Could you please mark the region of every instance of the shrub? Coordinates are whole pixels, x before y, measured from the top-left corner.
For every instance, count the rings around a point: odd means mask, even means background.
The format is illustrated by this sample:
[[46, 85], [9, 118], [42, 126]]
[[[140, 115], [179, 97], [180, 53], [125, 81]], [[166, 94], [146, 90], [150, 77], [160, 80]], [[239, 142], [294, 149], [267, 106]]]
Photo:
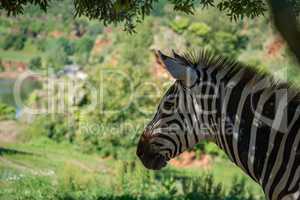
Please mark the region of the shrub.
[[29, 66], [28, 64], [29, 69], [33, 71], [40, 70], [42, 67], [42, 60], [40, 56], [32, 58], [29, 62]]
[[93, 23], [89, 25], [87, 34], [91, 36], [91, 37], [95, 37], [100, 34], [101, 34], [103, 30], [103, 26], [101, 24], [97, 23]]
[[57, 72], [62, 69], [63, 69], [64, 66], [71, 63], [68, 56], [62, 47], [57, 47], [55, 48], [49, 52], [47, 59], [47, 63], [48, 67], [52, 68], [55, 72]]
[[0, 72], [4, 72], [5, 70], [5, 68], [4, 68], [2, 59], [0, 59]]
[[218, 31], [220, 32], [215, 33], [213, 41], [213, 43], [211, 43], [213, 50], [222, 55], [225, 55], [231, 57], [236, 57], [238, 52], [236, 48], [238, 41], [236, 36], [235, 35], [228, 32]]
[[43, 52], [47, 50], [48, 48], [47, 39], [43, 38], [36, 38], [34, 41], [38, 50]]
[[44, 116], [39, 117], [29, 126], [27, 128], [24, 132], [24, 134], [23, 139], [28, 140], [39, 137], [47, 137], [57, 142], [67, 141], [72, 142], [73, 142], [75, 135], [74, 127], [69, 123], [68, 122], [66, 118], [65, 118], [61, 115], [48, 115]]
[[22, 50], [24, 48], [26, 40], [27, 40], [27, 38], [26, 36], [22, 34], [18, 35], [8, 34], [10, 35], [7, 35], [3, 41], [2, 46], [3, 49], [6, 50], [12, 48], [15, 50]]
[[201, 37], [201, 36], [205, 36], [210, 32], [211, 28], [207, 25], [204, 23], [193, 23], [189, 26], [188, 30], [194, 34]]
[[115, 162], [109, 173], [110, 183], [107, 183], [107, 179], [102, 176], [98, 176], [99, 172], [91, 172], [80, 167], [71, 162], [67, 162], [63, 164], [63, 169], [58, 170], [56, 176], [46, 177], [19, 174], [14, 176], [14, 180], [9, 181], [2, 185], [0, 192], [0, 196], [4, 199], [17, 200], [33, 199], [34, 200], [81, 200], [132, 199], [147, 199], [152, 200], [156, 199], [165, 200], [179, 200], [183, 199], [192, 200], [260, 200], [264, 197], [254, 195], [251, 191], [246, 188], [245, 183], [243, 179], [235, 179], [229, 189], [225, 190], [222, 184], [216, 182], [213, 176], [209, 174], [192, 177], [179, 174], [167, 169], [156, 172], [147, 170], [137, 162], [131, 161], [119, 162]]
[[[246, 188], [244, 179], [234, 179], [231, 187], [227, 191], [221, 183], [217, 183], [211, 174], [207, 174], [195, 177], [191, 177], [183, 175], [179, 175], [168, 170], [168, 169], [157, 172], [147, 170], [139, 164], [135, 162], [120, 162], [117, 169], [118, 174], [115, 176], [119, 178], [116, 186], [121, 188], [119, 195], [124, 196], [128, 196], [134, 199], [142, 198], [143, 199], [177, 199], [200, 200], [227, 200], [231, 199], [238, 200], [246, 200], [263, 199], [259, 196], [255, 197], [253, 193]], [[116, 194], [111, 197], [117, 196]]]
[[8, 34], [10, 35], [5, 36], [5, 39], [3, 40], [2, 47], [4, 50], [8, 50], [9, 49], [13, 46], [16, 39], [16, 36], [14, 35]]
[[120, 62], [128, 65], [127, 68], [147, 66], [149, 63], [149, 56], [151, 52], [149, 52], [149, 48], [151, 45], [153, 41], [153, 30], [151, 29], [153, 21], [149, 19], [145, 21], [146, 25], [144, 26], [138, 26], [137, 29], [138, 32], [134, 35], [128, 35], [128, 33], [121, 33], [117, 35], [117, 39], [116, 43], [120, 43]]
[[64, 50], [67, 55], [73, 55], [75, 52], [75, 47], [74, 43], [62, 37], [60, 38], [59, 38], [57, 42], [59, 46], [61, 46]]
[[55, 189], [52, 184], [50, 179], [47, 177], [32, 176], [21, 174], [14, 176], [14, 180], [8, 181], [7, 180], [7, 184], [2, 185], [0, 192], [0, 195], [1, 199], [18, 200], [53, 200], [55, 197]]
[[94, 45], [94, 40], [92, 37], [85, 35], [75, 42], [75, 55], [76, 59], [75, 59], [77, 63], [83, 66], [86, 65], [86, 64], [88, 61], [89, 60], [91, 51]]
[[226, 158], [226, 154], [215, 144], [210, 142], [207, 142], [204, 146], [204, 152], [210, 155], [214, 156], [218, 156]]
[[33, 36], [35, 37], [42, 32], [45, 26], [45, 25], [42, 21], [38, 20], [32, 20], [30, 24], [29, 25], [29, 29]]
[[13, 119], [15, 118], [15, 114], [16, 112], [15, 108], [2, 102], [0, 102], [0, 120], [8, 120]]
[[76, 53], [84, 53], [89, 54], [91, 50], [93, 47], [94, 43], [94, 39], [90, 37], [86, 36], [83, 37], [76, 42], [75, 47]]
[[245, 179], [239, 179], [235, 177], [232, 182], [232, 184], [226, 197], [225, 200], [243, 200], [241, 199], [250, 200], [260, 199], [263, 197], [259, 197], [255, 198], [255, 195], [250, 191], [246, 189], [245, 185]]
[[177, 16], [175, 20], [171, 21], [170, 25], [172, 29], [176, 32], [181, 33], [189, 26], [190, 22], [189, 18], [183, 17], [181, 17]]

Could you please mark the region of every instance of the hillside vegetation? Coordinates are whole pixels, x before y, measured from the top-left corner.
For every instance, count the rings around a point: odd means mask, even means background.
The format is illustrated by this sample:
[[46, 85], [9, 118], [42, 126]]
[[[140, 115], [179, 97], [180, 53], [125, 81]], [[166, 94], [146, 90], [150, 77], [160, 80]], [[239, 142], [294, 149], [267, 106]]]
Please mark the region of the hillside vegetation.
[[214, 145], [203, 142], [194, 149], [198, 160], [208, 155], [211, 160], [207, 169], [191, 167], [181, 168], [171, 165], [159, 172], [146, 171], [135, 155], [137, 141], [144, 127], [154, 114], [157, 104], [163, 93], [172, 81], [157, 62], [153, 53], [154, 48], [167, 52], [173, 49], [183, 52], [188, 50], [208, 49], [218, 54], [240, 60], [265, 70], [271, 70], [281, 77], [296, 81], [297, 73], [292, 61], [286, 59], [288, 54], [281, 39], [271, 30], [267, 17], [251, 21], [232, 22], [226, 17], [212, 10], [201, 10], [192, 16], [171, 12], [168, 4], [162, 3], [156, 7], [155, 13], [136, 28], [137, 33], [132, 35], [122, 31], [122, 27], [105, 27], [101, 23], [83, 18], [73, 18], [70, 1], [55, 1], [46, 14], [34, 7], [27, 7], [28, 11], [24, 16], [12, 17], [0, 16], [0, 68], [2, 73], [24, 71], [31, 71], [39, 74], [41, 87], [33, 91], [22, 103], [40, 114], [22, 113], [18, 119], [14, 118], [15, 108], [2, 102], [0, 106], [0, 121], [14, 120], [15, 126], [20, 127], [13, 140], [6, 142], [1, 139], [5, 134], [0, 133], [0, 198], [6, 200], [40, 200], [49, 199], [72, 200], [131, 199], [232, 199], [236, 200], [253, 199], [264, 199], [261, 190], [237, 168], [227, 160], [226, 156]]

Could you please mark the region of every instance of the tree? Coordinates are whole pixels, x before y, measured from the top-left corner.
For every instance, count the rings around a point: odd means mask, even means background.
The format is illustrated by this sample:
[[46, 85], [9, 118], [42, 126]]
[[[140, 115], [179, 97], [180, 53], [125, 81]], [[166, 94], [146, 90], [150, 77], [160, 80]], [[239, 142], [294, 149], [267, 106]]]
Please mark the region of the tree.
[[29, 69], [33, 71], [40, 70], [42, 66], [42, 60], [40, 56], [36, 57], [35, 57], [30, 60], [29, 64], [28, 68], [29, 66]]
[[89, 54], [92, 49], [94, 45], [94, 41], [91, 37], [87, 36], [83, 37], [79, 40], [77, 42], [75, 46], [75, 49], [76, 53], [84, 53]]
[[15, 108], [0, 101], [0, 120], [10, 120], [15, 118], [15, 112], [16, 112]]
[[[144, 16], [149, 15], [153, 9], [154, 4], [158, 3], [160, 0], [149, 0], [145, 1], [137, 0], [91, 0], [87, 1], [83, 0], [74, 0], [75, 11], [75, 15], [78, 16], [84, 15], [92, 19], [98, 19], [104, 22], [104, 24], [124, 22], [126, 30], [130, 31], [134, 30], [135, 24], [143, 20]], [[250, 17], [254, 17], [263, 14], [266, 10], [266, 6], [264, 0], [251, 0], [247, 1], [243, 0], [223, 0], [215, 2], [215, 0], [166, 0], [164, 1], [170, 3], [174, 6], [174, 10], [182, 11], [189, 14], [193, 13], [195, 6], [200, 4], [204, 7], [212, 6], [216, 7], [220, 10], [225, 12], [232, 18], [237, 19], [245, 16]], [[43, 10], [46, 11], [50, 3], [55, 0], [17, 0], [13, 1], [7, 0], [2, 0], [0, 3], [0, 9], [6, 10], [9, 15], [15, 15], [24, 12], [24, 7], [29, 3], [37, 5]]]
[[1, 46], [5, 50], [12, 48], [15, 50], [22, 50], [24, 48], [25, 44], [25, 43], [27, 39], [23, 33], [19, 33], [21, 34], [12, 34], [6, 35], [4, 40]]
[[[300, 63], [300, 31], [297, 22], [297, 17], [300, 12], [300, 0], [165, 0], [165, 2], [172, 4], [175, 10], [184, 12], [190, 14], [194, 12], [196, 6], [199, 5], [204, 8], [209, 7], [215, 7], [221, 11], [226, 13], [231, 19], [237, 20], [246, 17], [253, 18], [257, 16], [262, 15], [269, 10], [272, 12], [275, 26], [286, 41]], [[85, 15], [91, 19], [98, 19], [104, 22], [105, 25], [113, 23], [124, 23], [125, 30], [132, 32], [135, 30], [135, 25], [143, 20], [146, 15], [150, 15], [153, 10], [155, 4], [159, 2], [159, 0], [94, 0], [74, 0], [75, 12], [75, 16]], [[2, 0], [0, 3], [0, 9], [6, 10], [9, 15], [15, 15], [24, 12], [24, 7], [28, 4], [34, 4], [38, 6], [43, 10], [46, 11], [49, 6], [49, 4], [56, 0]]]
[[75, 52], [75, 47], [74, 43], [73, 43], [67, 39], [62, 37], [60, 38], [59, 38], [57, 42], [58, 42], [58, 45], [62, 47], [67, 55], [73, 55]]
[[4, 72], [5, 71], [5, 67], [3, 66], [3, 62], [1, 58], [0, 59], [0, 72]]
[[47, 58], [47, 66], [54, 70], [56, 72], [60, 71], [59, 70], [63, 69], [64, 66], [68, 64], [71, 64], [71, 61], [69, 59], [67, 54], [62, 47], [58, 47], [49, 52], [49, 54]]

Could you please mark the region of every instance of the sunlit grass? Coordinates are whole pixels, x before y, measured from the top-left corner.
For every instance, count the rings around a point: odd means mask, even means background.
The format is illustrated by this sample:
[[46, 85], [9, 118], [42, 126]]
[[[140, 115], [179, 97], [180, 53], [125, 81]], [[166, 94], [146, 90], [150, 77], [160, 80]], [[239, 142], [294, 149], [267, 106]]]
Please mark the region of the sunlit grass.
[[31, 58], [35, 56], [36, 55], [31, 52], [23, 51], [6, 50], [0, 49], [0, 58], [4, 61], [16, 61], [29, 62]]
[[[95, 154], [85, 154], [78, 151], [75, 146], [67, 143], [57, 143], [45, 138], [40, 138], [32, 140], [28, 143], [22, 143], [6, 145], [5, 148], [15, 149], [23, 152], [32, 153], [27, 155], [19, 154], [12, 154], [2, 155], [0, 161], [0, 169], [9, 176], [24, 174], [40, 177], [47, 176], [55, 180], [64, 175], [66, 180], [69, 172], [76, 179], [83, 184], [90, 179], [86, 177], [91, 177], [95, 178], [95, 181], [106, 183], [106, 187], [110, 187], [109, 184], [115, 184], [116, 181], [119, 181], [116, 175], [120, 169], [119, 165], [127, 160], [121, 161], [107, 158], [106, 160]], [[212, 174], [216, 182], [221, 183], [226, 191], [230, 188], [235, 177], [246, 180], [246, 188], [252, 191], [256, 194], [261, 195], [262, 193], [259, 187], [238, 168], [232, 164], [227, 160], [222, 159], [215, 161], [210, 170], [196, 169], [179, 169], [170, 166], [160, 172], [156, 172], [154, 173], [175, 175], [194, 178], [199, 176], [199, 179], [206, 174]], [[143, 168], [140, 162], [138, 160], [138, 165]], [[3, 178], [2, 180], [1, 180], [4, 185]]]

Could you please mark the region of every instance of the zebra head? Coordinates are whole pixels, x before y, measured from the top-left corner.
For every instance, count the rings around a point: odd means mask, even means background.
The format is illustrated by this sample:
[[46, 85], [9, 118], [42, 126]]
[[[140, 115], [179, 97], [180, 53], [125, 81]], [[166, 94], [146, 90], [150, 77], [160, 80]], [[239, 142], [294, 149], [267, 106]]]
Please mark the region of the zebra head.
[[190, 98], [193, 92], [193, 88], [199, 83], [199, 73], [195, 67], [196, 66], [190, 66], [185, 58], [173, 52], [174, 57], [169, 57], [158, 52], [160, 58], [166, 69], [176, 81], [172, 85], [165, 94], [160, 103], [153, 119], [146, 127], [139, 141], [137, 151], [137, 155], [140, 159], [146, 168], [151, 169], [158, 170], [165, 166], [166, 166], [168, 160], [175, 157], [187, 149], [190, 148], [196, 144], [202, 136], [195, 132], [194, 123], [198, 123], [192, 110], [188, 108], [193, 104]]

